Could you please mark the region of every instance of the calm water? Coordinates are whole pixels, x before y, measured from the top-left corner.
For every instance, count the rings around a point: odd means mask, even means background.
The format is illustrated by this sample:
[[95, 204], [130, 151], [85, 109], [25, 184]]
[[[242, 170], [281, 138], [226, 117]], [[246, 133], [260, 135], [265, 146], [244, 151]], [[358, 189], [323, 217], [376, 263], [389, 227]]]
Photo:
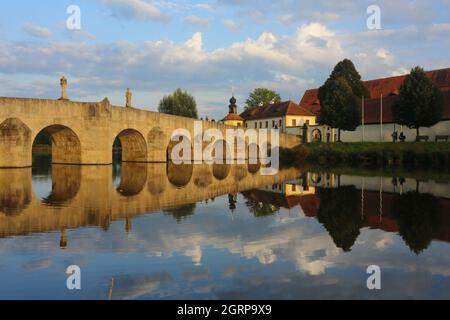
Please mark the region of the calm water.
[[[278, 176], [264, 177], [259, 175], [257, 166], [177, 166], [161, 164], [128, 164], [109, 166], [51, 166], [42, 160], [32, 169], [0, 170], [0, 298], [92, 299], [311, 299], [450, 298], [450, 182], [444, 177], [433, 178], [383, 177], [366, 177], [302, 172], [296, 169], [282, 170]], [[70, 265], [79, 265], [82, 271], [82, 291], [67, 291], [65, 270]], [[366, 286], [366, 267], [376, 264], [382, 268], [382, 291], [369, 291]]]

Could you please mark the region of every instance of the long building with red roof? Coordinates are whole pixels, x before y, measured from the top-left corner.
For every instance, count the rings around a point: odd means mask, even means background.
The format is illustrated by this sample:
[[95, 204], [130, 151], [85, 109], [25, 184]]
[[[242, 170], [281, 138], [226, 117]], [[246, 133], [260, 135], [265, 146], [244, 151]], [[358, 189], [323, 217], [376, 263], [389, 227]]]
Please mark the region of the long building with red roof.
[[[396, 125], [393, 118], [392, 107], [398, 97], [401, 86], [406, 77], [406, 75], [392, 77], [372, 80], [364, 82], [369, 91], [370, 98], [365, 100], [363, 104], [361, 99], [360, 106], [361, 114], [364, 114], [364, 123], [362, 118], [361, 123], [355, 132], [343, 132], [341, 137], [343, 141], [351, 142], [362, 141], [391, 141], [394, 130], [398, 133], [403, 132], [406, 137], [407, 141], [413, 141], [416, 137], [416, 131], [408, 128]], [[431, 141], [438, 136], [446, 136], [450, 135], [450, 68], [426, 72], [427, 76], [431, 78], [436, 85], [441, 89], [444, 97], [444, 112], [441, 121], [436, 125], [430, 128], [421, 128], [421, 135], [428, 136]], [[312, 113], [317, 117], [320, 113], [320, 101], [318, 97], [318, 89], [310, 89], [305, 92], [300, 102], [299, 107]], [[309, 140], [320, 139], [324, 139], [326, 135], [324, 131], [329, 129], [318, 126], [311, 128]]]

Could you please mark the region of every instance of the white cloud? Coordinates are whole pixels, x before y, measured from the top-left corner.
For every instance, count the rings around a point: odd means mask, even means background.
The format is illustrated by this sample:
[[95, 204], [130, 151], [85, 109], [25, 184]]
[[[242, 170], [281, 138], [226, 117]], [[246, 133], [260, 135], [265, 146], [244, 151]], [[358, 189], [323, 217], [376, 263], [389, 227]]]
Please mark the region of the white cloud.
[[47, 28], [35, 25], [31, 23], [27, 23], [23, 26], [23, 30], [28, 34], [34, 37], [41, 38], [48, 38], [52, 36], [52, 35], [51, 31]]
[[380, 48], [377, 52], [377, 57], [384, 61], [386, 64], [391, 65], [394, 63], [394, 58], [392, 54], [386, 49], [384, 48]]
[[208, 27], [209, 23], [209, 20], [205, 18], [200, 17], [193, 15], [191, 15], [184, 18], [184, 22], [191, 25], [201, 27]]
[[238, 26], [236, 22], [234, 20], [230, 19], [225, 19], [223, 22], [224, 25], [228, 30], [233, 31], [237, 30]]
[[165, 21], [169, 18], [162, 14], [158, 8], [151, 4], [143, 0], [101, 0], [104, 4], [111, 8], [112, 14], [117, 17], [131, 20], [140, 21]]
[[[114, 103], [122, 103], [124, 88], [131, 86], [136, 93], [137, 100], [139, 90], [144, 93], [141, 99], [147, 106], [156, 106], [161, 96], [180, 86], [193, 92], [198, 99], [200, 112], [214, 118], [223, 117], [223, 106], [229, 98], [231, 80], [238, 90], [237, 97], [242, 103], [253, 88], [263, 86], [279, 91], [284, 99], [300, 100], [305, 89], [321, 85], [337, 62], [345, 58], [352, 58], [364, 79], [388, 76], [394, 73], [403, 73], [416, 65], [420, 65], [427, 69], [450, 67], [450, 58], [444, 54], [450, 49], [450, 43], [442, 41], [442, 26], [434, 26], [420, 32], [414, 26], [402, 29], [359, 33], [333, 30], [320, 23], [303, 24], [291, 35], [278, 35], [272, 32], [263, 32], [258, 37], [245, 39], [213, 50], [205, 50], [202, 33], [198, 32], [182, 43], [165, 40], [132, 42], [126, 41], [107, 43], [30, 43], [0, 42], [0, 74], [18, 74], [44, 77], [57, 77], [61, 74], [69, 75], [72, 86], [80, 99], [96, 97], [101, 100], [107, 93]], [[9, 95], [15, 95], [19, 91], [14, 89], [15, 80], [2, 90]], [[432, 52], [440, 58], [428, 60], [429, 47], [440, 46], [442, 50]], [[17, 87], [23, 87], [23, 80], [17, 80]], [[40, 86], [39, 92], [45, 94], [45, 86]], [[48, 91], [48, 96], [54, 96], [54, 91]]]

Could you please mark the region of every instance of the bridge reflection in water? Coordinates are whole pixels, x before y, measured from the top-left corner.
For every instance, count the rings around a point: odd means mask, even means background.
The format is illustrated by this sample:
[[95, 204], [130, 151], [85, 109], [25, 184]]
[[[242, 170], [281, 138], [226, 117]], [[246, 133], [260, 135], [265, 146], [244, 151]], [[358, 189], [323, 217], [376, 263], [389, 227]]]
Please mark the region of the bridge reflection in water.
[[408, 247], [417, 254], [427, 249], [433, 240], [450, 242], [450, 184], [446, 181], [419, 181], [412, 179], [381, 177], [358, 177], [346, 175], [304, 173], [294, 168], [282, 170], [276, 176], [263, 176], [259, 174], [260, 165], [188, 165], [132, 163], [123, 163], [118, 166], [107, 166], [39, 165], [33, 168], [33, 175], [48, 176], [48, 172], [39, 170], [51, 168], [51, 190], [48, 195], [37, 197], [32, 186], [32, 168], [0, 170], [0, 237], [4, 237], [61, 231], [61, 247], [67, 246], [66, 230], [90, 226], [100, 227], [107, 230], [113, 221], [124, 220], [127, 233], [132, 230], [131, 218], [137, 215], [163, 210], [172, 214], [179, 220], [185, 215], [192, 215], [195, 209], [185, 206], [228, 194], [230, 211], [236, 210], [237, 194], [242, 193], [249, 211], [257, 217], [271, 215], [283, 208], [290, 209], [299, 207], [304, 216], [314, 218], [325, 227], [337, 247], [350, 252], [363, 228], [377, 229], [400, 234]]
[[128, 220], [137, 215], [186, 205], [228, 194], [236, 194], [243, 191], [257, 188], [295, 178], [301, 173], [296, 169], [281, 170], [276, 176], [263, 176], [259, 174], [260, 165], [178, 165], [170, 164], [123, 163], [120, 167], [120, 179], [113, 179], [113, 166], [81, 166], [52, 164], [51, 169], [51, 178], [52, 182], [50, 194], [41, 199], [33, 192], [32, 181], [32, 169], [8, 169], [0, 170], [0, 237], [5, 237], [50, 232], [89, 226], [96, 226], [107, 229], [114, 220], [127, 220], [127, 229], [131, 225]]

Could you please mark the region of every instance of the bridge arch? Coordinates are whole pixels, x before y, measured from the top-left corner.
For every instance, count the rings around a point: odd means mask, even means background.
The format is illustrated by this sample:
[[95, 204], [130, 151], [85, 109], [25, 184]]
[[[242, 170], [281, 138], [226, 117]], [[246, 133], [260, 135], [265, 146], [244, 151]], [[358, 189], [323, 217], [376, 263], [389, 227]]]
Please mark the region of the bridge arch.
[[137, 195], [141, 193], [145, 186], [147, 181], [147, 163], [140, 163], [124, 162], [121, 166], [120, 183], [115, 190], [124, 197], [129, 197]]
[[216, 179], [220, 181], [224, 180], [229, 176], [231, 169], [231, 165], [227, 164], [213, 164], [213, 175]]
[[68, 203], [77, 196], [80, 188], [81, 182], [81, 166], [65, 165], [60, 164], [52, 165], [51, 172], [51, 191], [48, 196], [42, 199], [42, 203], [46, 205], [55, 206], [53, 207], [63, 206]]
[[194, 168], [193, 164], [185, 164], [177, 165], [171, 162], [167, 162], [167, 178], [171, 184], [177, 188], [183, 188], [187, 186], [190, 182], [192, 178]]
[[51, 153], [52, 159], [52, 163], [59, 164], [82, 164], [81, 144], [80, 140], [77, 134], [70, 128], [66, 126], [58, 124], [53, 124], [43, 128], [34, 136], [33, 141], [33, 146], [35, 145], [37, 138], [44, 133], [48, 134], [50, 137]]
[[174, 152], [177, 158], [176, 161], [180, 160], [184, 163], [193, 162], [194, 155], [193, 144], [190, 136], [186, 134], [179, 133], [170, 139], [167, 146], [166, 152], [166, 156], [167, 162], [170, 162], [174, 160], [172, 152], [173, 154]]
[[125, 129], [118, 134], [115, 139], [115, 144], [119, 139], [121, 148], [122, 162], [147, 162], [148, 158], [147, 148], [147, 144], [145, 139], [143, 135], [137, 130], [133, 129]]

